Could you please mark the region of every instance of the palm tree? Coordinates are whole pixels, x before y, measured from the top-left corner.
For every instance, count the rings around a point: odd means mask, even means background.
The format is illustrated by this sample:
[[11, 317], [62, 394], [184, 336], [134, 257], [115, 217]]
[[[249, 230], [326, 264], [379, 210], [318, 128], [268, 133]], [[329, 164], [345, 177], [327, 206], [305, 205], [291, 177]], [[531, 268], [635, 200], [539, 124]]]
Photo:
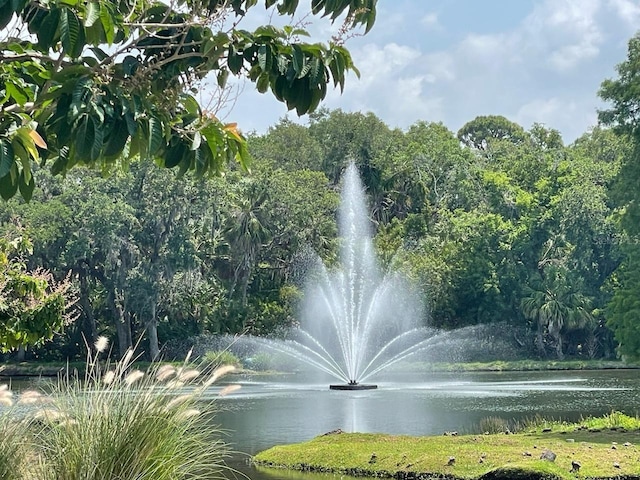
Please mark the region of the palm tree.
[[581, 328], [593, 323], [594, 319], [590, 309], [590, 299], [581, 293], [577, 288], [579, 281], [571, 282], [569, 270], [564, 267], [552, 266], [547, 268], [546, 275], [534, 282], [532, 286], [526, 287], [527, 296], [521, 300], [521, 308], [525, 318], [536, 323], [536, 346], [541, 353], [545, 352], [544, 341], [545, 331], [554, 339], [557, 358], [564, 359], [563, 344], [563, 335], [566, 331]]
[[252, 272], [257, 262], [260, 249], [271, 239], [271, 233], [268, 227], [270, 223], [267, 213], [263, 207], [268, 198], [268, 191], [266, 187], [251, 182], [245, 194], [233, 209], [226, 228], [224, 234], [231, 248], [232, 261], [235, 262], [233, 283], [229, 293], [230, 298], [239, 282], [242, 289], [241, 293], [242, 305], [247, 306], [247, 291]]

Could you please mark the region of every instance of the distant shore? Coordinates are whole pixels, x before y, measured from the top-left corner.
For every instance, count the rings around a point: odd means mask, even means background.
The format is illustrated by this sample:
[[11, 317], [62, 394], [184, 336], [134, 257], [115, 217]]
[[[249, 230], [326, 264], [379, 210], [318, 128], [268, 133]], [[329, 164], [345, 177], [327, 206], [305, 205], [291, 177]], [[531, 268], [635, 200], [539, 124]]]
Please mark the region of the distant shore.
[[[402, 371], [447, 372], [475, 372], [526, 371], [582, 370], [635, 369], [640, 369], [640, 364], [631, 364], [620, 361], [610, 360], [571, 360], [520, 360], [508, 361], [498, 360], [487, 362], [463, 362], [445, 363], [441, 362], [427, 363], [413, 363], [396, 367]], [[27, 362], [8, 362], [0, 363], [0, 377], [54, 377], [69, 370], [84, 371], [85, 363], [81, 361], [67, 363], [59, 362], [45, 362], [29, 361]], [[272, 374], [284, 372], [265, 372], [239, 368], [236, 373], [258, 374]], [[148, 362], [139, 362], [138, 368], [146, 369], [151, 363]]]

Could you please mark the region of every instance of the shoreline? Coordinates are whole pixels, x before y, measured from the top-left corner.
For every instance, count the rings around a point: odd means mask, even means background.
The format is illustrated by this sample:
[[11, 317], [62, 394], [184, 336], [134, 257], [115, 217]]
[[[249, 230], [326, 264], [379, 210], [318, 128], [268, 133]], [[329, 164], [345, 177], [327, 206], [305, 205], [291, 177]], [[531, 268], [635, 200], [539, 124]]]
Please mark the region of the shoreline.
[[276, 446], [255, 455], [252, 460], [258, 468], [273, 469], [285, 469], [357, 477], [394, 478], [401, 480], [444, 478], [451, 480], [541, 479], [560, 480], [581, 478], [598, 479], [640, 479], [639, 447], [640, 441], [640, 419], [613, 412], [609, 416], [587, 419], [577, 424], [542, 422], [519, 433], [504, 433], [459, 435], [452, 433], [439, 436], [418, 437], [395, 435], [330, 432], [303, 443]]
[[[498, 372], [555, 371], [612, 370], [627, 370], [640, 369], [640, 364], [628, 364], [621, 361], [607, 360], [552, 360], [530, 360], [475, 362], [418, 364], [409, 364], [403, 367], [402, 371], [416, 371], [428, 373]], [[85, 369], [85, 363], [81, 361], [66, 363], [27, 362], [8, 362], [0, 363], [0, 377], [55, 377], [62, 373], [75, 370], [80, 371]], [[256, 371], [240, 368], [234, 373], [239, 374], [262, 375], [282, 374], [284, 372], [268, 371]], [[149, 366], [150, 362], [140, 362], [145, 368]]]

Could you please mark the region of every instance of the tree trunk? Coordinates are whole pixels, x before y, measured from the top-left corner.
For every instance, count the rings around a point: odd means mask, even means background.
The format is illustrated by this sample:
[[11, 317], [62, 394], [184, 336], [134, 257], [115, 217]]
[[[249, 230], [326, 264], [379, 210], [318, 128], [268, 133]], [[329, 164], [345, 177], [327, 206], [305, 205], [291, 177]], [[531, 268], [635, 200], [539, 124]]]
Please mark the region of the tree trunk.
[[115, 320], [116, 332], [118, 340], [119, 351], [120, 359], [124, 356], [128, 349], [132, 347], [132, 340], [130, 318], [126, 313], [122, 303], [121, 298], [116, 299], [115, 296], [121, 297], [122, 296], [117, 294], [115, 295], [110, 295], [111, 305]]
[[535, 344], [540, 356], [546, 357], [546, 352], [544, 342], [544, 326], [538, 321], [535, 342]]
[[149, 343], [149, 352], [151, 361], [154, 361], [158, 359], [160, 351], [159, 350], [159, 346], [157, 330], [157, 303], [156, 299], [153, 299], [151, 307], [151, 317], [147, 325], [147, 332]]
[[97, 334], [96, 320], [95, 319], [94, 311], [89, 298], [89, 287], [87, 277], [82, 271], [79, 275], [80, 288], [78, 301], [83, 313], [83, 331], [88, 343], [92, 345], [95, 341]]
[[558, 334], [553, 336], [556, 342], [556, 346], [555, 347], [558, 360], [562, 360], [564, 359], [563, 346], [563, 340], [562, 336], [559, 332]]

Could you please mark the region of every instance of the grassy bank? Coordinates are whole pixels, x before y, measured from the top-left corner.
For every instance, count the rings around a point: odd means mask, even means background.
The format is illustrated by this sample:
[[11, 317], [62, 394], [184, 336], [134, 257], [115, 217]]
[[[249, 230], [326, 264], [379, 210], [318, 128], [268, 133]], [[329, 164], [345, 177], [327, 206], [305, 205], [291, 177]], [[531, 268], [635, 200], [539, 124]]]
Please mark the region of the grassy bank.
[[640, 368], [639, 364], [631, 364], [620, 361], [602, 360], [521, 360], [507, 361], [498, 360], [489, 362], [434, 363], [428, 364], [415, 364], [414, 367], [419, 370], [441, 372], [490, 371], [542, 371], [565, 370], [592, 370], [615, 369], [635, 369]]
[[[274, 447], [255, 456], [255, 463], [262, 466], [360, 476], [407, 478], [490, 479], [568, 479], [583, 478], [598, 479], [621, 478], [640, 478], [640, 450], [636, 445], [640, 444], [640, 420], [615, 412], [606, 417], [586, 420], [578, 424], [540, 422], [516, 434], [492, 434], [453, 436], [414, 437], [377, 434], [339, 433], [324, 435], [305, 443]], [[551, 450], [556, 456], [555, 461], [541, 459], [541, 454]], [[580, 464], [577, 472], [574, 462]]]

